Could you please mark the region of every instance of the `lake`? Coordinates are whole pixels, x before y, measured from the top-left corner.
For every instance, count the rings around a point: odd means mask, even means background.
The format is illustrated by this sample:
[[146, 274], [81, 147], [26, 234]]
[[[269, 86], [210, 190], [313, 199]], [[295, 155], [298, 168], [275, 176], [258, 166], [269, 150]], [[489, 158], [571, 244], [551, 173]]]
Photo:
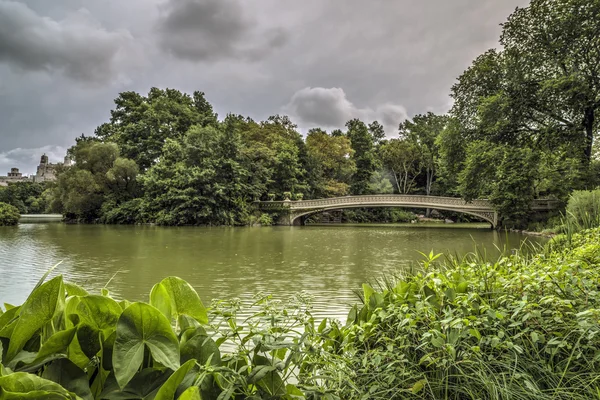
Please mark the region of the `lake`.
[[236, 297], [249, 302], [259, 291], [283, 300], [293, 292], [306, 291], [314, 297], [314, 309], [317, 316], [345, 317], [350, 304], [356, 301], [355, 291], [365, 282], [408, 268], [423, 257], [417, 252], [449, 252], [463, 254], [474, 250], [476, 244], [495, 257], [499, 254], [497, 248], [518, 248], [523, 240], [538, 243], [545, 239], [525, 237], [520, 234], [491, 231], [487, 225], [417, 227], [408, 225], [341, 225], [331, 226], [227, 228], [189, 227], [171, 228], [146, 226], [67, 225], [60, 223], [33, 223], [10, 227], [0, 227], [0, 303], [21, 304], [42, 275], [55, 264], [62, 261], [56, 272], [64, 275], [66, 279], [95, 292], [106, 285], [115, 297], [145, 301], [152, 286], [166, 276], [179, 276], [194, 286], [206, 305], [214, 298], [226, 299]]

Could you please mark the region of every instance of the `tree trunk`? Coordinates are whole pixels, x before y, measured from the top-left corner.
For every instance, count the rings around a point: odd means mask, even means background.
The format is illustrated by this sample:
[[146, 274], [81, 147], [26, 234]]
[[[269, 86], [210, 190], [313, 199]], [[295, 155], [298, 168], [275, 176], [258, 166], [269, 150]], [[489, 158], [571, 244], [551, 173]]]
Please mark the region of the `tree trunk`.
[[401, 193], [401, 190], [400, 183], [399, 183], [397, 175], [394, 169], [392, 167], [392, 173], [393, 173], [396, 184], [398, 191], [398, 193]]

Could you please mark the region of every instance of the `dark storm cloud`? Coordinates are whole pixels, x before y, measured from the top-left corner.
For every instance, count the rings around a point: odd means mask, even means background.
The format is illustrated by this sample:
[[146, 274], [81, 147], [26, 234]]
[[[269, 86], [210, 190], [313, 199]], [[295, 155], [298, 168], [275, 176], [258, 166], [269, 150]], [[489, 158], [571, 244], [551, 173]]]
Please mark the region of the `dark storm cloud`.
[[244, 59], [256, 61], [268, 55], [271, 51], [284, 45], [288, 39], [288, 33], [280, 27], [258, 28], [255, 20], [249, 16], [240, 0], [170, 0], [165, 7], [159, 23], [160, 39], [160, 46], [178, 58], [195, 61], [210, 61], [226, 59]]
[[126, 31], [110, 32], [102, 28], [86, 10], [82, 9], [71, 12], [66, 18], [60, 21], [38, 15], [26, 5], [19, 2], [0, 0], [0, 61], [21, 69], [32, 71], [49, 71], [58, 70], [77, 80], [103, 82], [113, 75], [112, 64], [122, 46], [130, 37]]
[[151, 87], [169, 87], [188, 92], [203, 90], [221, 117], [228, 112], [240, 113], [261, 121], [274, 113], [288, 113], [303, 131], [318, 126], [329, 129], [342, 127], [348, 119], [379, 120], [390, 136], [396, 134], [398, 123], [408, 116], [429, 111], [444, 113], [450, 108], [449, 90], [455, 80], [477, 55], [498, 44], [500, 25], [516, 7], [526, 5], [529, 0], [305, 0], [299, 1], [259, 0], [0, 0], [0, 175], [13, 165], [29, 172], [34, 171], [41, 152], [50, 150], [58, 157], [81, 133], [92, 134], [97, 126], [107, 120], [119, 92], [131, 90], [146, 94]]

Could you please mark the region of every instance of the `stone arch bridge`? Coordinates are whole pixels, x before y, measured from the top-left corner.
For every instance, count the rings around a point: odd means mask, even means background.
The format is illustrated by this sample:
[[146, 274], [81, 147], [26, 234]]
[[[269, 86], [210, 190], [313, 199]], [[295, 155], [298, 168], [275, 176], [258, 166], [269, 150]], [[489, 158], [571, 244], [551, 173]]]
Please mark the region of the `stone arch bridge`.
[[[417, 195], [365, 195], [363, 196], [351, 196], [314, 200], [290, 201], [260, 201], [256, 202], [259, 209], [266, 212], [278, 212], [280, 216], [277, 222], [280, 225], [302, 225], [304, 218], [310, 215], [326, 211], [354, 208], [396, 207], [405, 208], [415, 208], [444, 210], [464, 213], [478, 217], [490, 223], [493, 229], [498, 226], [498, 214], [489, 200], [474, 200], [470, 202], [457, 198]], [[555, 200], [540, 199], [533, 202], [532, 211], [547, 211], [555, 208], [558, 204]]]

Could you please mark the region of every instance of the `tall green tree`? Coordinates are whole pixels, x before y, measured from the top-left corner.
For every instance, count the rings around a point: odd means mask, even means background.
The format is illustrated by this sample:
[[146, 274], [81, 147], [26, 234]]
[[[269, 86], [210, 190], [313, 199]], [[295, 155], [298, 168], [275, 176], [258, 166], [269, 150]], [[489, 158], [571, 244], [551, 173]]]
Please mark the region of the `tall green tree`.
[[352, 149], [354, 150], [353, 158], [356, 168], [351, 185], [351, 193], [354, 195], [361, 195], [368, 194], [372, 175], [377, 169], [377, 162], [374, 145], [374, 139], [365, 123], [357, 119], [354, 119], [347, 122], [346, 127], [348, 128], [347, 135], [350, 140]]
[[181, 139], [192, 126], [217, 126], [217, 116], [213, 111], [212, 107], [206, 100], [203, 92], [196, 92], [191, 96], [173, 89], [164, 89], [152, 88], [146, 97], [134, 92], [122, 92], [115, 101], [116, 108], [111, 111], [110, 121], [98, 127], [95, 132], [96, 137], [103, 141], [114, 142], [118, 145], [123, 156], [135, 160], [142, 172], [156, 163], [160, 156], [167, 138]]
[[355, 172], [355, 166], [353, 158], [353, 152], [350, 141], [347, 136], [332, 136], [320, 129], [313, 129], [308, 132], [306, 139], [306, 146], [309, 159], [312, 196], [316, 198], [343, 196], [349, 193], [349, 184], [352, 177]]
[[444, 115], [438, 115], [431, 112], [424, 115], [417, 115], [411, 120], [406, 120], [399, 125], [399, 134], [402, 139], [412, 142], [421, 154], [421, 164], [425, 173], [425, 193], [430, 196], [436, 174], [439, 156], [439, 152], [437, 139], [444, 130], [448, 122], [448, 117]]
[[436, 182], [440, 193], [445, 195], [456, 196], [460, 195], [458, 176], [463, 169], [466, 155], [467, 140], [463, 134], [460, 123], [455, 118], [450, 118], [446, 126], [436, 139], [436, 148], [438, 149], [437, 164], [436, 166], [438, 178]]
[[398, 193], [403, 194], [410, 194], [415, 188], [417, 179], [423, 169], [423, 163], [422, 154], [415, 142], [405, 139], [391, 139], [381, 146], [380, 151], [381, 159], [384, 167], [392, 177]]

